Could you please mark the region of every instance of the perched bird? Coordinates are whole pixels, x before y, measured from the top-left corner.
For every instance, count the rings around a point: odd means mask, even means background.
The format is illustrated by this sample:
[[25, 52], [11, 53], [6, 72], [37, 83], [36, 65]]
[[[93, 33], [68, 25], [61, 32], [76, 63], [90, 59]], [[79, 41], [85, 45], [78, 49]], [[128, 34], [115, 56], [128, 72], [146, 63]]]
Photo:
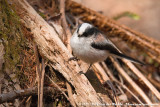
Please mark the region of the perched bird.
[[104, 61], [108, 56], [113, 56], [117, 58], [124, 58], [136, 63], [143, 64], [143, 63], [130, 57], [123, 54], [104, 34], [95, 27], [92, 25], [88, 23], [84, 23], [80, 25], [79, 26], [75, 31], [70, 40], [70, 44], [72, 49], [75, 56], [84, 61], [90, 64], [92, 64], [96, 62]]

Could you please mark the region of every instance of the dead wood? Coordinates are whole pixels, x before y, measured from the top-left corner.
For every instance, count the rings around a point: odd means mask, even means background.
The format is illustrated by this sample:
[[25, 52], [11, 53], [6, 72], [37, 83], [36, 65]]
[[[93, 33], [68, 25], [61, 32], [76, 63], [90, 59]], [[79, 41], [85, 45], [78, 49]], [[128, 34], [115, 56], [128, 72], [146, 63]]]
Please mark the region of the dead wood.
[[126, 85], [118, 81], [113, 75], [109, 69], [106, 65], [105, 63], [104, 65], [104, 61], [102, 64], [106, 72], [112, 80], [119, 84], [121, 86], [129, 92], [138, 102], [142, 104], [142, 102], [132, 91], [128, 89]]
[[45, 69], [44, 58], [42, 58], [42, 62], [40, 65], [39, 57], [40, 57], [38, 52], [38, 48], [34, 43], [34, 51], [36, 59], [36, 63], [37, 63], [36, 69], [38, 81], [38, 107], [43, 107], [43, 89], [44, 77]]
[[61, 18], [62, 22], [62, 25], [64, 29], [64, 31], [66, 35], [64, 36], [66, 36], [65, 39], [66, 37], [65, 43], [66, 41], [67, 48], [69, 51], [70, 52], [71, 52], [71, 48], [69, 42], [70, 39], [72, 35], [68, 26], [67, 21], [66, 23], [65, 10], [65, 0], [60, 0], [60, 7], [59, 5], [60, 9], [60, 13], [62, 14]]
[[[12, 101], [18, 98], [26, 97], [32, 95], [37, 95], [38, 93], [37, 87], [32, 87], [34, 88], [23, 89], [25, 90], [19, 90], [8, 92], [9, 93], [0, 94], [0, 104], [1, 104], [5, 102]], [[44, 94], [52, 93], [53, 95], [57, 93], [58, 91], [59, 93], [59, 91], [51, 87], [44, 87]]]
[[[62, 92], [62, 93], [66, 98], [69, 102], [70, 100], [63, 90], [51, 79], [48, 75], [45, 75], [52, 83], [58, 90]], [[71, 102], [71, 104], [72, 104], [72, 103]]]
[[147, 104], [152, 104], [152, 102], [150, 100], [141, 88], [134, 82], [122, 68], [118, 63], [119, 62], [117, 62], [111, 57], [110, 57], [114, 65], [118, 71], [130, 84], [139, 94], [144, 100]]
[[30, 5], [24, 0], [18, 1], [20, 0], [12, 0], [12, 2], [15, 6], [16, 10], [19, 15], [21, 19], [22, 24], [27, 28], [30, 33], [31, 31], [34, 40], [38, 46], [38, 48], [42, 56], [46, 57], [51, 63], [53, 68], [57, 70], [65, 77], [67, 81], [71, 83], [75, 89], [74, 98], [75, 101], [77, 105], [80, 103], [85, 103], [83, 102], [92, 103], [102, 104], [103, 102], [102, 100], [97, 94], [86, 77], [82, 74], [80, 75], [79, 73], [81, 70], [76, 62], [73, 61], [69, 62], [68, 63], [68, 59], [72, 56], [59, 38], [54, 29], [44, 21]]
[[141, 79], [148, 87], [155, 95], [160, 101], [160, 94], [158, 90], [153, 86], [141, 72], [133, 65], [130, 61], [123, 59], [123, 63], [124, 61], [126, 65], [140, 78], [138, 79]]

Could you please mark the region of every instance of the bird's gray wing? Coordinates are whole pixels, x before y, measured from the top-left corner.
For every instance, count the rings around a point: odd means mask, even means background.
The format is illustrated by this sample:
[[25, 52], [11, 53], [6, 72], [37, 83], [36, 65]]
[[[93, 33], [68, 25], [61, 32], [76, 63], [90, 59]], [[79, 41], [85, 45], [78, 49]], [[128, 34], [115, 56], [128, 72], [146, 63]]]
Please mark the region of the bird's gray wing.
[[96, 49], [101, 50], [105, 50], [109, 52], [111, 54], [115, 55], [115, 56], [127, 59], [133, 62], [135, 62], [143, 65], [145, 64], [137, 60], [135, 60], [135, 59], [125, 55], [122, 53], [120, 51], [110, 40], [101, 35], [97, 35], [97, 37], [94, 42], [92, 42], [91, 46]]
[[105, 50], [111, 53], [112, 54], [120, 53], [120, 51], [112, 44], [108, 42], [94, 42], [90, 45], [94, 48], [100, 50]]
[[104, 35], [102, 33], [98, 33], [95, 37], [95, 39], [93, 39], [93, 43], [91, 45], [92, 47], [97, 49], [104, 50], [111, 52], [115, 52], [116, 54], [116, 52], [121, 53], [119, 49]]

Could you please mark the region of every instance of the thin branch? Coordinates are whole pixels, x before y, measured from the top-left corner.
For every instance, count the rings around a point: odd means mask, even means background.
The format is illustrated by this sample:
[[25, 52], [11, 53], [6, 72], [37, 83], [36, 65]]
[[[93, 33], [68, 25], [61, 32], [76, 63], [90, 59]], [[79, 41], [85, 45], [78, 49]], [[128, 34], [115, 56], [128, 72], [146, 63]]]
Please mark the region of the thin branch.
[[103, 63], [102, 64], [106, 72], [109, 76], [110, 78], [111, 76], [111, 79], [117, 83], [122, 87], [128, 91], [139, 103], [143, 104], [141, 100], [130, 90], [128, 89], [130, 88], [126, 88], [128, 87], [124, 84], [118, 81], [113, 75], [107, 66]]
[[[69, 98], [68, 97], [62, 89], [52, 80], [49, 76], [45, 74], [45, 75], [52, 83], [58, 90], [62, 92], [62, 93], [70, 103], [71, 104], [72, 104]], [[72, 105], [72, 106], [73, 106], [74, 105]]]
[[41, 74], [39, 74], [40, 70], [40, 63], [39, 58], [38, 47], [34, 42], [34, 54], [36, 58], [36, 65], [37, 63], [36, 68], [38, 76]]
[[44, 80], [45, 66], [43, 57], [42, 59], [42, 63], [41, 65], [39, 60], [38, 47], [37, 46], [34, 42], [34, 51], [36, 59], [37, 65], [36, 67], [38, 68], [36, 69], [38, 76], [37, 74], [38, 80], [38, 107], [42, 107], [43, 105], [43, 88]]
[[114, 99], [117, 105], [117, 107], [118, 107], [118, 105], [120, 102], [117, 96], [116, 90], [109, 78], [105, 71], [104, 70], [100, 65], [99, 63], [95, 63], [92, 68], [94, 69], [96, 75], [100, 81], [103, 85], [106, 83], [107, 83], [107, 86], [108, 84], [111, 89], [112, 90]]
[[150, 74], [148, 77], [148, 78], [151, 82], [151, 83], [155, 85], [153, 86], [156, 86], [160, 91], [160, 86], [159, 81], [154, 80], [151, 76]]
[[43, 89], [44, 81], [45, 67], [44, 58], [42, 58], [41, 72], [40, 85], [41, 83], [40, 88], [40, 99], [41, 105], [40, 103], [41, 106], [40, 107], [44, 106], [43, 105]]
[[[102, 64], [102, 65], [106, 72], [112, 80], [116, 80], [116, 79], [112, 74], [108, 67], [107, 66], [103, 61]], [[110, 71], [110, 72], [109, 73], [109, 71]]]
[[72, 35], [68, 26], [67, 21], [66, 23], [65, 9], [65, 0], [59, 0], [60, 2], [60, 13], [62, 14], [61, 19], [62, 17], [62, 25], [65, 31], [64, 31], [66, 34], [66, 41], [65, 41], [68, 49], [71, 53], [71, 48], [69, 42], [70, 39]]
[[44, 98], [40, 98], [44, 96], [42, 95], [40, 95], [44, 92], [41, 93], [41, 78], [42, 74], [41, 70], [43, 69], [40, 69], [40, 65], [41, 67], [39, 59], [38, 47], [34, 42], [34, 52], [36, 59], [36, 71], [38, 79], [38, 107], [42, 107], [43, 105], [43, 101], [40, 101]]
[[[32, 87], [34, 88], [23, 89], [25, 90], [19, 90], [8, 92], [9, 93], [0, 94], [0, 104], [4, 103], [5, 102], [12, 101], [18, 98], [23, 97], [34, 95], [37, 95], [38, 94], [37, 87]], [[44, 87], [44, 93], [46, 94], [50, 93], [54, 94], [57, 93], [57, 90], [53, 89], [55, 88], [49, 87]]]
[[158, 90], [152, 85], [140, 71], [129, 61], [124, 59], [122, 59], [125, 64], [139, 77], [148, 87], [155, 95], [160, 101], [160, 94]]
[[97, 63], [93, 64], [95, 65], [91, 65], [94, 67], [91, 67], [95, 70], [93, 71], [98, 71], [101, 75], [102, 76], [98, 79], [101, 80], [102, 85], [103, 84], [107, 81], [110, 80], [108, 76], [106, 74], [103, 68]]
[[122, 69], [118, 63], [119, 62], [116, 62], [111, 56], [110, 58], [111, 60], [118, 71], [130, 84], [137, 92], [137, 94], [138, 92], [140, 96], [144, 99], [146, 103], [151, 104], [153, 103], [150, 101], [150, 100], [140, 87], [130, 78], [126, 72]]

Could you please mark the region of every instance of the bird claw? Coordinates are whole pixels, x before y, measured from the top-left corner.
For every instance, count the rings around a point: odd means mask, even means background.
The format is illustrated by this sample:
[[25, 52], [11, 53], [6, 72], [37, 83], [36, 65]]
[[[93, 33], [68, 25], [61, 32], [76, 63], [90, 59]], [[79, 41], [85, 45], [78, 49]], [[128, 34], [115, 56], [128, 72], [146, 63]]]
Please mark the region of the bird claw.
[[73, 61], [72, 60], [76, 61], [80, 60], [76, 57], [71, 57], [67, 60], [69, 61]]
[[82, 74], [86, 74], [82, 71], [81, 71], [77, 73], [81, 75]]

